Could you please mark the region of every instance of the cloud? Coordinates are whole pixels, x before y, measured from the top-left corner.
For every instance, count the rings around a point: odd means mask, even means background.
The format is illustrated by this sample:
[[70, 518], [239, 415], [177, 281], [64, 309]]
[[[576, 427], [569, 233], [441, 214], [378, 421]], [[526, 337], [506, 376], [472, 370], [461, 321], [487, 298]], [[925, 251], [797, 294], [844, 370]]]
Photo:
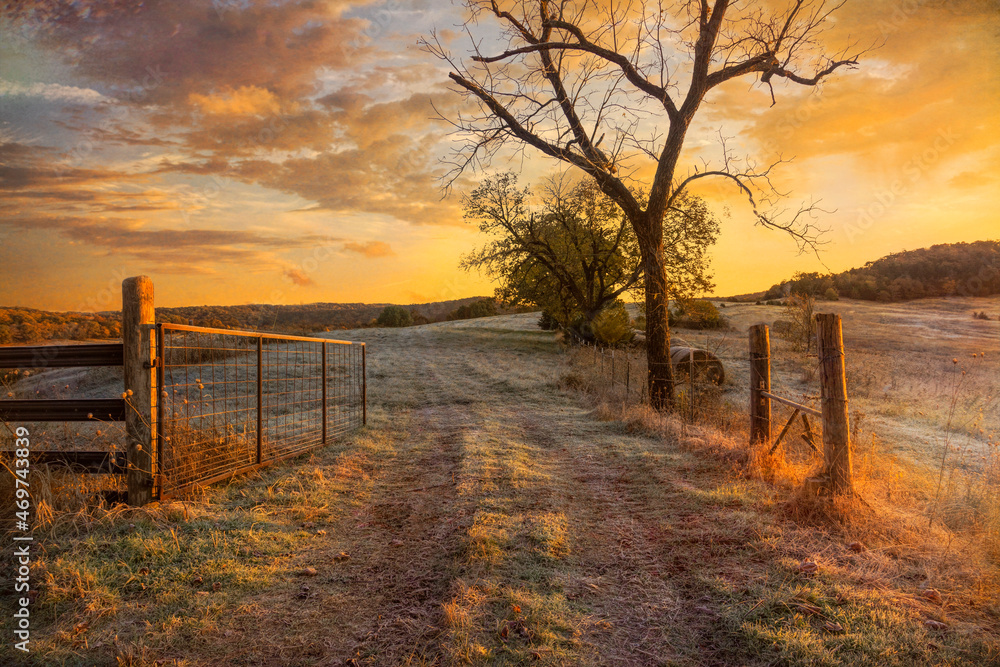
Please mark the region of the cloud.
[[284, 269], [284, 275], [296, 285], [301, 287], [312, 286], [316, 284], [309, 276], [299, 269], [291, 268]]
[[0, 97], [36, 97], [49, 102], [83, 105], [94, 105], [112, 101], [96, 90], [52, 83], [40, 83], [24, 84], [0, 79]]
[[[439, 157], [444, 151], [445, 127], [436, 124], [433, 104], [447, 113], [461, 105], [461, 98], [445, 91], [438, 69], [395, 52], [393, 64], [375, 61], [376, 49], [385, 47], [387, 38], [359, 47], [356, 39], [369, 23], [364, 0], [217, 3], [209, 10], [201, 0], [152, 0], [137, 6], [83, 2], [73, 3], [30, 2], [15, 11], [15, 19], [32, 24], [37, 44], [63, 56], [73, 75], [128, 109], [121, 122], [104, 122], [97, 128], [93, 117], [73, 116], [73, 130], [100, 147], [157, 148], [170, 152], [144, 178], [168, 178], [173, 174], [229, 178], [295, 195], [316, 203], [316, 208], [342, 212], [380, 214], [419, 224], [456, 224], [462, 218], [456, 202], [440, 202]], [[33, 163], [7, 175], [5, 184], [23, 192], [35, 188], [40, 207], [56, 203], [40, 194], [56, 190], [46, 183], [46, 165]], [[62, 183], [98, 175], [99, 155], [88, 155], [89, 174], [82, 163], [60, 175]], [[108, 172], [107, 183], [122, 180]], [[124, 179], [139, 178], [133, 169]], [[329, 90], [340, 77], [340, 89]]]
[[378, 258], [395, 256], [396, 254], [389, 244], [379, 241], [369, 241], [364, 243], [350, 242], [345, 243], [343, 247], [346, 251], [357, 253], [369, 258]]
[[337, 130], [330, 115], [324, 111], [308, 109], [302, 111], [263, 116], [212, 117], [210, 122], [182, 134], [181, 139], [187, 151], [196, 154], [207, 152], [215, 153], [220, 159], [275, 152], [293, 152], [305, 149], [320, 151], [327, 149], [334, 140]]
[[55, 151], [50, 147], [8, 142], [0, 144], [0, 190], [4, 195], [9, 211], [31, 209], [79, 214], [127, 211], [131, 212], [178, 209], [179, 205], [167, 192], [153, 189], [135, 190], [146, 179], [146, 175], [111, 169], [94, 169], [61, 165], [53, 159]]
[[253, 270], [281, 265], [276, 252], [333, 245], [343, 240], [317, 235], [281, 236], [246, 230], [153, 228], [147, 221], [133, 218], [98, 217], [18, 216], [3, 220], [3, 225], [31, 232], [54, 231], [74, 243], [104, 250], [107, 254], [128, 255], [157, 266], [158, 270], [170, 272], [204, 272], [216, 264], [237, 264]]
[[898, 171], [933, 146], [943, 131], [955, 138], [948, 152], [958, 154], [1000, 142], [1000, 132], [995, 105], [983, 104], [983, 96], [1000, 92], [995, 73], [1000, 66], [997, 50], [984, 47], [996, 41], [997, 22], [983, 21], [981, 1], [950, 3], [905, 3], [905, 8], [894, 2], [850, 3], [843, 9], [841, 30], [864, 28], [866, 37], [888, 39], [886, 45], [863, 56], [857, 70], [838, 72], [816, 89], [789, 84], [777, 88], [777, 105], [772, 108], [765, 89], [747, 95], [745, 82], [732, 83], [709, 96], [715, 108], [712, 118], [745, 123], [739, 134], [770, 151], [802, 159], [839, 155], [853, 155], [860, 169]]
[[408, 136], [394, 135], [361, 149], [351, 149], [325, 152], [315, 157], [292, 158], [279, 163], [264, 161], [247, 161], [236, 167], [236, 172], [245, 179], [266, 187], [300, 196], [317, 204], [315, 208], [343, 212], [363, 212], [387, 215], [411, 223], [454, 225], [462, 221], [460, 205], [455, 199], [441, 201], [438, 178], [439, 168], [431, 139], [420, 142]]
[[965, 171], [954, 176], [947, 181], [950, 187], [962, 189], [972, 189], [992, 185], [1000, 179], [996, 173], [985, 173], [982, 171]]
[[189, 96], [189, 101], [203, 113], [213, 115], [239, 116], [256, 115], [270, 115], [277, 114], [281, 108], [278, 98], [269, 90], [255, 86], [244, 86], [234, 90], [230, 89], [224, 92], [207, 95], [192, 92]]
[[[22, 3], [10, 17], [29, 29], [38, 43], [65, 56], [78, 76], [98, 82], [119, 99], [141, 105], [186, 106], [192, 93], [209, 96], [217, 92], [245, 88], [265, 89], [282, 99], [293, 99], [312, 91], [317, 69], [324, 67], [336, 68], [348, 66], [358, 54], [347, 47], [365, 26], [364, 20], [342, 16], [347, 7], [365, 3], [361, 0], [296, 1], [284, 2], [207, 3], [202, 0], [152, 0], [139, 4], [123, 1], [66, 3], [46, 0]], [[162, 76], [151, 82], [150, 71], [162, 72]]]
[[66, 187], [76, 187], [134, 180], [142, 177], [140, 174], [131, 174], [109, 169], [95, 169], [74, 167], [44, 166], [38, 163], [0, 164], [0, 191], [10, 191], [27, 190], [31, 188], [47, 188], [55, 186]]

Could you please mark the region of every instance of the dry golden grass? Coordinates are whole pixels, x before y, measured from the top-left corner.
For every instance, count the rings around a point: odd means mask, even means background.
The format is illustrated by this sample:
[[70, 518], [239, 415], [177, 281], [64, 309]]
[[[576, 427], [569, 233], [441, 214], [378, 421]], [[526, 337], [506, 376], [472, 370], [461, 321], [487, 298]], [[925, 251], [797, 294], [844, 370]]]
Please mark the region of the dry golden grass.
[[[109, 509], [59, 516], [39, 542], [36, 654], [22, 664], [313, 665], [774, 665], [984, 665], [999, 661], [997, 585], [971, 562], [955, 563], [962, 543], [927, 553], [912, 550], [907, 532], [881, 533], [879, 512], [819, 507], [790, 499], [797, 480], [814, 464], [804, 446], [778, 458], [746, 451], [739, 414], [736, 383], [704, 402], [715, 414], [689, 417], [658, 415], [616, 393], [584, 393], [594, 364], [577, 363], [553, 337], [534, 328], [534, 314], [393, 330], [336, 333], [366, 339], [369, 346], [369, 428], [305, 458], [206, 490], [200, 498], [141, 509]], [[927, 627], [928, 619], [947, 623], [943, 631]], [[803, 560], [816, 563], [815, 572], [799, 568]]]
[[[884, 555], [867, 566], [866, 577], [889, 590], [901, 579], [925, 580], [924, 587], [948, 590], [970, 608], [992, 605], [1000, 578], [1000, 489], [998, 475], [1000, 456], [996, 443], [997, 349], [1000, 338], [994, 329], [978, 340], [980, 324], [966, 322], [956, 315], [939, 324], [949, 342], [915, 360], [910, 350], [914, 341], [891, 336], [892, 327], [877, 326], [866, 319], [879, 312], [865, 304], [851, 304], [844, 324], [852, 402], [852, 438], [857, 498], [831, 500], [805, 496], [802, 481], [821, 466], [820, 457], [794, 437], [772, 454], [769, 447], [749, 448], [744, 389], [732, 387], [721, 395], [710, 395], [709, 409], [696, 414], [694, 423], [656, 413], [610, 384], [608, 365], [596, 364], [591, 351], [576, 351], [569, 384], [588, 393], [599, 418], [620, 421], [631, 429], [678, 439], [681, 445], [736, 464], [741, 475], [766, 482], [784, 496], [783, 512], [802, 526], [815, 526], [863, 545], [866, 552]], [[801, 400], [812, 398], [809, 385], [816, 386], [815, 361], [772, 337], [772, 360], [778, 392]], [[894, 322], [905, 320], [933, 329], [940, 302], [897, 307]], [[737, 329], [755, 321], [770, 309], [750, 306], [727, 307]], [[852, 391], [851, 375], [858, 376], [863, 369], [869, 386], [892, 377], [892, 392]], [[729, 346], [730, 378], [745, 384], [747, 361]], [[698, 334], [709, 349], [726, 350], [730, 333]], [[926, 448], [892, 446], [902, 438], [912, 437], [917, 429]], [[898, 418], [897, 402], [906, 403], [910, 412], [926, 419], [904, 422]], [[991, 353], [973, 352], [963, 359], [949, 356], [971, 348], [987, 348]], [[681, 415], [685, 415], [686, 387], [680, 387]], [[861, 365], [852, 358], [858, 347], [865, 353]], [[902, 422], [908, 427], [902, 435], [892, 430]], [[851, 335], [851, 325], [863, 330], [862, 336]], [[777, 415], [774, 430], [779, 430], [784, 418]], [[951, 357], [936, 365], [926, 360]]]

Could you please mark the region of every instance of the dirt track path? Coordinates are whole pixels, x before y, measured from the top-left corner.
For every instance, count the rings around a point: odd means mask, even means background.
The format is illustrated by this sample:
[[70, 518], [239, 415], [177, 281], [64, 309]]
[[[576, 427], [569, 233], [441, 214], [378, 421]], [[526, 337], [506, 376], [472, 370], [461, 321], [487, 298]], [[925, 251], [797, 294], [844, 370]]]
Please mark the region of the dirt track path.
[[[317, 460], [323, 475], [342, 482], [344, 502], [330, 507], [325, 527], [332, 537], [297, 555], [283, 584], [263, 592], [232, 620], [233, 630], [246, 638], [229, 657], [233, 664], [449, 664], [658, 665], [677, 659], [702, 627], [670, 580], [675, 558], [666, 539], [688, 485], [663, 468], [681, 460], [666, 445], [620, 432], [622, 427], [597, 421], [556, 384], [566, 361], [550, 336], [532, 329], [527, 319], [512, 330], [488, 329], [490, 320], [396, 331], [365, 331], [369, 343], [370, 429], [332, 460]], [[316, 567], [316, 577], [293, 576], [303, 567]], [[219, 641], [233, 638], [222, 630]]]
[[[369, 343], [369, 427], [308, 456], [208, 489], [204, 497], [142, 510], [113, 509], [95, 519], [81, 515], [45, 544], [36, 576], [47, 586], [38, 617], [42, 662], [33, 653], [18, 664], [229, 666], [492, 665], [681, 666], [804, 664], [839, 665], [1000, 664], [995, 586], [992, 576], [939, 574], [925, 561], [903, 558], [896, 542], [857, 552], [847, 546], [862, 534], [811, 527], [782, 516], [780, 491], [727, 469], [727, 451], [709, 430], [666, 438], [637, 435], [620, 422], [601, 422], [559, 380], [571, 368], [551, 335], [537, 330], [530, 314], [393, 330], [347, 332]], [[926, 582], [946, 593], [947, 610], [918, 593]], [[947, 618], [950, 632], [930, 635], [925, 620]], [[800, 569], [804, 560], [819, 562], [815, 575]]]

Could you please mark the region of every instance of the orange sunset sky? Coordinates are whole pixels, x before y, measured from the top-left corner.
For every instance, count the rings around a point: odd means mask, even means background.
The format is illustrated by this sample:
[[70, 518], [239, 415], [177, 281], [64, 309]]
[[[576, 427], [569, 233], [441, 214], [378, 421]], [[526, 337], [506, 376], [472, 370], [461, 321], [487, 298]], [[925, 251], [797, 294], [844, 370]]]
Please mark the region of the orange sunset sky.
[[[462, 102], [447, 86], [447, 68], [417, 45], [436, 27], [456, 55], [465, 53], [468, 41], [455, 28], [464, 19], [460, 3], [435, 0], [350, 1], [210, 0], [58, 2], [21, 3], [24, 13], [6, 12], [0, 28], [0, 305], [63, 310], [110, 310], [120, 308], [119, 283], [129, 275], [148, 274], [156, 283], [157, 305], [338, 302], [425, 302], [493, 293], [489, 279], [458, 269], [459, 258], [484, 240], [461, 217], [461, 196], [486, 172], [470, 173], [443, 200], [440, 177], [454, 140], [431, 108], [454, 114]], [[757, 227], [739, 194], [721, 182], [701, 190], [718, 212], [730, 211], [712, 256], [718, 295], [762, 290], [797, 271], [840, 271], [892, 252], [948, 242], [1000, 239], [1000, 4], [997, 0], [870, 2], [855, 0], [840, 9], [826, 36], [835, 48], [850, 38], [883, 46], [864, 56], [857, 70], [840, 70], [820, 87], [776, 86], [777, 105], [753, 78], [732, 82], [710, 94], [689, 136], [687, 161], [716, 158], [720, 129], [736, 152], [767, 159], [795, 157], [776, 177], [791, 206], [815, 198], [830, 212], [817, 221], [829, 230], [821, 255], [801, 254], [787, 235]], [[499, 159], [492, 168], [519, 168], [526, 184], [562, 167], [529, 151], [525, 158]], [[479, 24], [472, 32], [489, 40], [491, 25]]]

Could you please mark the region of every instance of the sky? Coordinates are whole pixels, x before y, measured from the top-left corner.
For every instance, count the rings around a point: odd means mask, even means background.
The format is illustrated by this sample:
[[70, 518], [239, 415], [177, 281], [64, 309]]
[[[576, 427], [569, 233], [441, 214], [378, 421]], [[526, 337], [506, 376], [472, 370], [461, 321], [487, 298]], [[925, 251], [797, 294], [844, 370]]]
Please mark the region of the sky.
[[[489, 49], [496, 45], [494, 24], [483, 20], [462, 34], [462, 4], [441, 0], [352, 1], [149, 0], [145, 2], [44, 0], [5, 6], [0, 34], [0, 305], [78, 311], [118, 309], [123, 278], [143, 274], [153, 278], [158, 306], [334, 302], [416, 303], [492, 294], [490, 278], [458, 268], [461, 257], [486, 241], [462, 215], [462, 195], [492, 172], [515, 168], [526, 185], [566, 169], [534, 151], [504, 152], [444, 189], [448, 157], [460, 142], [446, 121], [468, 107], [447, 81], [450, 68], [418, 45], [435, 30], [456, 57], [468, 56], [471, 35]], [[698, 191], [722, 218], [722, 234], [712, 253], [717, 295], [760, 291], [798, 271], [840, 271], [897, 251], [953, 242], [1000, 238], [1000, 1], [849, 1], [834, 14], [826, 38], [834, 50], [851, 40], [879, 46], [817, 86], [776, 85], [774, 106], [767, 88], [749, 77], [711, 91], [689, 133], [679, 173], [720, 160], [719, 135], [733, 153], [766, 163], [783, 158], [773, 175], [788, 208], [816, 200], [824, 211], [815, 222], [826, 230], [820, 253], [802, 252], [787, 234], [757, 226], [745, 200], [729, 183], [701, 180]], [[667, 127], [665, 118], [645, 117], [649, 131]], [[640, 186], [650, 168], [636, 170]]]

